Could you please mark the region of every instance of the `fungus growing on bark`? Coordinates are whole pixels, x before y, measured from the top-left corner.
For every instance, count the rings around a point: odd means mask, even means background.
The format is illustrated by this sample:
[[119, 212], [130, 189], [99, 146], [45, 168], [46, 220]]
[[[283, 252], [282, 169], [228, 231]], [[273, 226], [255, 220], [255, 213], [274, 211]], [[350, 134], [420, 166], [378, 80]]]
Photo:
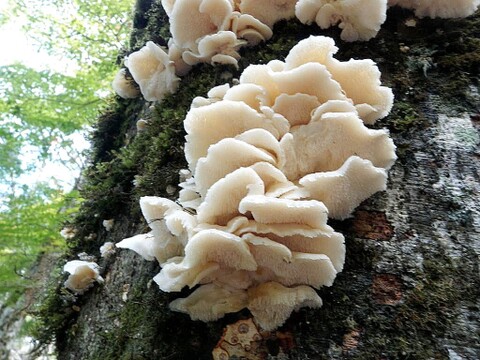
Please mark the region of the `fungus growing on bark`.
[[130, 249], [138, 253], [147, 261], [153, 261], [155, 258], [161, 264], [173, 257], [183, 255], [184, 247], [190, 232], [196, 224], [195, 218], [191, 215], [182, 211], [181, 207], [172, 201], [164, 198], [152, 197], [142, 197], [140, 200], [140, 205], [143, 215], [152, 231], [146, 234], [142, 234], [127, 238], [116, 244], [117, 247]]
[[241, 13], [251, 15], [272, 29], [275, 23], [281, 20], [293, 18], [295, 15], [295, 5], [298, 0], [268, 0], [264, 1], [252, 0], [240, 0], [238, 6]]
[[240, 54], [236, 51], [246, 42], [237, 39], [236, 35], [230, 31], [219, 31], [217, 34], [206, 35], [199, 40], [197, 52], [189, 51], [188, 50], [183, 53], [183, 59], [187, 65], [194, 65], [201, 62], [203, 63], [222, 64], [229, 64], [237, 66], [237, 61], [240, 57]]
[[112, 82], [112, 87], [116, 94], [125, 99], [134, 98], [139, 97], [140, 93], [139, 89], [135, 85], [132, 78], [127, 79], [126, 69], [122, 67], [117, 73], [114, 78]]
[[141, 93], [147, 101], [161, 101], [167, 93], [173, 93], [177, 90], [180, 79], [176, 76], [174, 62], [170, 60], [168, 55], [161, 47], [150, 41], [142, 48], [129, 55], [125, 61], [125, 65], [129, 70], [133, 78], [140, 88]]
[[179, 291], [186, 287], [200, 286], [188, 297], [173, 301], [170, 309], [187, 313], [194, 319], [209, 321], [246, 307], [250, 309], [256, 321], [265, 329], [273, 329], [281, 325], [293, 311], [305, 306], [320, 307], [321, 300], [312, 288], [332, 285], [337, 273], [342, 271], [345, 257], [344, 237], [327, 225], [328, 216], [340, 219], [350, 216], [354, 208], [374, 193], [386, 189], [387, 171], [395, 160], [395, 147], [386, 130], [371, 130], [365, 126], [388, 114], [393, 102], [392, 91], [380, 84], [380, 73], [372, 61], [353, 60], [342, 62], [332, 58], [337, 49], [331, 39], [324, 37], [312, 37], [302, 41], [291, 50], [284, 62], [276, 60], [264, 65], [252, 65], [246, 68], [236, 86], [222, 85], [209, 90], [207, 98], [196, 98], [184, 121], [186, 134], [185, 154], [189, 167], [183, 174], [178, 205], [170, 200], [146, 196], [140, 199], [142, 211], [152, 232], [124, 240], [116, 246], [133, 249], [148, 260], [157, 259], [163, 268], [153, 279], [163, 291]]
[[[168, 5], [169, 11], [170, 29], [174, 43], [181, 49], [198, 52], [198, 43], [205, 35], [211, 35], [223, 30], [228, 30], [229, 20], [233, 11], [233, 7], [229, 0], [175, 0], [172, 5]], [[165, 6], [167, 1], [163, 1]]]
[[284, 323], [290, 316], [293, 311], [297, 311], [303, 307], [318, 308], [322, 306], [322, 300], [313, 289], [307, 286], [299, 286], [292, 288], [285, 287], [275, 282], [267, 282], [256, 287], [250, 288], [248, 292], [249, 299], [248, 308], [254, 316], [256, 320], [262, 328], [268, 331], [276, 329]]
[[99, 283], [103, 283], [103, 279], [99, 273], [99, 267], [97, 263], [79, 260], [68, 261], [64, 266], [64, 272], [68, 272], [70, 274], [67, 280], [65, 281], [64, 286], [75, 293], [80, 295], [92, 287], [95, 281]]
[[112, 242], [105, 242], [100, 248], [100, 254], [102, 258], [107, 258], [109, 257], [115, 253], [115, 244]]
[[477, 10], [480, 5], [480, 0], [458, 0], [454, 1], [448, 0], [388, 0], [388, 5], [393, 6], [397, 5], [401, 7], [414, 10], [416, 16], [420, 18], [426, 17], [435, 18], [463, 18], [472, 15]]
[[319, 27], [326, 29], [337, 24], [342, 29], [341, 38], [345, 41], [350, 42], [359, 40], [366, 41], [376, 36], [386, 18], [387, 0], [299, 0], [296, 5], [295, 13], [297, 17], [302, 23], [309, 24], [316, 22]]

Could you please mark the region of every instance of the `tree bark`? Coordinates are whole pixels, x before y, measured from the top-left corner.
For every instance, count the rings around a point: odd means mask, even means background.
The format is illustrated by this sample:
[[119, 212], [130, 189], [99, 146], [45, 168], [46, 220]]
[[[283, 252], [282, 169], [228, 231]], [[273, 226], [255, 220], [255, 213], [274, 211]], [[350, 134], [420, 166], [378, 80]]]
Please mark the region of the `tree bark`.
[[[312, 34], [328, 35], [335, 38], [341, 60], [372, 58], [382, 71], [382, 83], [392, 88], [396, 99], [392, 113], [375, 127], [388, 127], [396, 144], [398, 160], [389, 173], [388, 189], [364, 202], [349, 220], [330, 222], [333, 227], [345, 235], [347, 251], [345, 267], [332, 286], [318, 291], [325, 304], [319, 310], [303, 309], [296, 313], [279, 329], [250, 339], [246, 348], [232, 342], [224, 332], [227, 327], [234, 330], [251, 315], [246, 310], [209, 323], [191, 321], [187, 315], [169, 311], [168, 303], [180, 295], [161, 292], [151, 278], [160, 270], [157, 263], [145, 261], [133, 252], [124, 250], [101, 262], [105, 283], [73, 301], [60, 291], [62, 320], [54, 330], [60, 359], [211, 359], [213, 349], [223, 349], [232, 358], [269, 359], [476, 359], [480, 357], [479, 330], [480, 179], [479, 118], [480, 13], [466, 19], [445, 20], [416, 19], [411, 12], [393, 8], [388, 11], [387, 20], [376, 38], [364, 43], [344, 43], [339, 38], [337, 29], [325, 31], [293, 21], [278, 23], [274, 29], [274, 37], [266, 43], [243, 51], [239, 70], [229, 67], [198, 66], [184, 78], [178, 92], [154, 107], [140, 100], [120, 100], [101, 117], [95, 133], [91, 167], [84, 185], [85, 203], [76, 223], [79, 233], [73, 245], [74, 251], [98, 254], [98, 247], [106, 241], [116, 242], [145, 230], [146, 226], [138, 212], [138, 198], [142, 195], [168, 196], [166, 186], [178, 184], [178, 170], [185, 167], [182, 148], [184, 140], [182, 121], [193, 97], [206, 94], [209, 88], [235, 78], [249, 63], [263, 63], [275, 58], [282, 59], [296, 42]], [[131, 49], [139, 49], [147, 39], [162, 43], [168, 36], [166, 17], [157, 1], [138, 0]], [[135, 122], [140, 118], [147, 118], [151, 125], [145, 134], [135, 134]], [[101, 227], [101, 220], [115, 218], [114, 230], [107, 232]], [[134, 176], [138, 186], [133, 187]]]

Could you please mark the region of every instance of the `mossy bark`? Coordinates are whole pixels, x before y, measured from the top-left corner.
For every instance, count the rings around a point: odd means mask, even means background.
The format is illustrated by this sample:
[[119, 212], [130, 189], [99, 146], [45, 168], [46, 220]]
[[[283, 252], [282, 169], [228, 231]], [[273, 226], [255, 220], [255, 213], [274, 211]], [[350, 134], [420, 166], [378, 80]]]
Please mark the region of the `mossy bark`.
[[[239, 68], [204, 65], [196, 67], [183, 79], [178, 92], [153, 106], [140, 100], [116, 100], [100, 119], [93, 140], [92, 164], [82, 187], [86, 201], [76, 221], [79, 233], [71, 244], [73, 254], [85, 251], [90, 254], [98, 254], [98, 249], [106, 240], [115, 242], [147, 229], [138, 211], [138, 197], [144, 195], [169, 196], [165, 188], [178, 184], [178, 170], [185, 167], [182, 147], [184, 140], [182, 121], [194, 96], [204, 96], [211, 86], [233, 81], [247, 65], [283, 58], [295, 43], [312, 34], [332, 35], [340, 49], [336, 57], [341, 60], [371, 58], [377, 63], [382, 73], [382, 82], [393, 89], [396, 99], [392, 113], [375, 126], [388, 128], [397, 146], [398, 159], [389, 176], [388, 191], [377, 194], [360, 206], [351, 219], [330, 224], [346, 236], [347, 256], [345, 268], [331, 287], [319, 291], [325, 306], [316, 310], [303, 309], [294, 315], [276, 332], [264, 334], [249, 351], [243, 349], [242, 357], [250, 359], [475, 359], [480, 357], [479, 330], [479, 282], [478, 263], [480, 235], [480, 165], [479, 160], [480, 96], [478, 90], [480, 58], [480, 13], [466, 19], [450, 20], [416, 19], [416, 27], [406, 26], [406, 20], [413, 19], [412, 12], [389, 9], [387, 21], [376, 38], [364, 43], [343, 43], [337, 29], [324, 31], [292, 21], [276, 24], [273, 39], [257, 47], [243, 50]], [[101, 261], [105, 283], [74, 300], [60, 290], [62, 279], [58, 280], [58, 293], [50, 297], [43, 309], [45, 328], [55, 334], [60, 359], [209, 359], [226, 326], [250, 317], [248, 311], [232, 314], [216, 322], [206, 323], [191, 320], [185, 315], [168, 311], [168, 303], [180, 295], [161, 292], [151, 280], [159, 270], [158, 264], [144, 261], [132, 251], [118, 251], [111, 259]], [[131, 47], [138, 50], [148, 39], [163, 44], [168, 37], [168, 25], [158, 0], [137, 0]], [[147, 118], [150, 124], [147, 132], [136, 134], [135, 124], [139, 118]], [[107, 233], [100, 223], [109, 218], [116, 219], [113, 231]], [[225, 343], [221, 346], [238, 355], [238, 345]]]

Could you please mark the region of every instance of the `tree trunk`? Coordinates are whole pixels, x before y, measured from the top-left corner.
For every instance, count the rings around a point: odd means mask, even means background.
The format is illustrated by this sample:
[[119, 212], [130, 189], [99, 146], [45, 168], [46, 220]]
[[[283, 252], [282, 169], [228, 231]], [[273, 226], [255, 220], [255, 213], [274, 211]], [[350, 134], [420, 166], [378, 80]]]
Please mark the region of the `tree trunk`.
[[[165, 196], [175, 199], [178, 194], [167, 195], [166, 187], [178, 185], [178, 170], [186, 167], [183, 152], [184, 135], [182, 121], [194, 96], [205, 96], [210, 87], [232, 80], [249, 64], [263, 63], [276, 58], [283, 59], [293, 45], [311, 34], [331, 35], [340, 49], [336, 57], [341, 60], [370, 58], [379, 65], [383, 85], [393, 88], [396, 104], [390, 115], [374, 127], [388, 127], [397, 147], [398, 160], [389, 173], [388, 189], [364, 202], [349, 220], [330, 222], [334, 228], [345, 235], [347, 252], [345, 267], [332, 286], [318, 291], [325, 305], [319, 309], [300, 309], [276, 332], [263, 332], [247, 340], [249, 346], [243, 347], [222, 334], [226, 328], [235, 330], [239, 321], [252, 317], [246, 310], [209, 323], [193, 321], [186, 315], [169, 311], [168, 304], [180, 294], [161, 292], [151, 278], [161, 269], [156, 262], [147, 262], [131, 251], [119, 250], [109, 259], [98, 259], [106, 282], [74, 300], [61, 291], [49, 299], [45, 329], [55, 334], [60, 359], [211, 359], [214, 348], [223, 349], [232, 358], [269, 359], [476, 359], [480, 357], [479, 295], [480, 211], [479, 115], [480, 13], [466, 19], [446, 20], [416, 19], [411, 12], [393, 8], [388, 11], [387, 20], [377, 37], [366, 43], [345, 43], [339, 39], [337, 29], [325, 31], [293, 21], [277, 23], [272, 40], [242, 51], [240, 68], [204, 65], [198, 66], [182, 79], [179, 91], [153, 107], [141, 100], [118, 100], [100, 118], [93, 140], [92, 165], [82, 186], [86, 200], [75, 223], [79, 233], [72, 244], [74, 254], [85, 251], [94, 256], [105, 241], [117, 242], [126, 237], [145, 231], [146, 225], [139, 214], [138, 197], [145, 195]], [[164, 45], [169, 35], [160, 1], [137, 0], [131, 50], [139, 49], [148, 39]], [[136, 134], [135, 125], [139, 118], [149, 119], [147, 132]], [[113, 230], [108, 233], [101, 225], [103, 219], [115, 219]]]

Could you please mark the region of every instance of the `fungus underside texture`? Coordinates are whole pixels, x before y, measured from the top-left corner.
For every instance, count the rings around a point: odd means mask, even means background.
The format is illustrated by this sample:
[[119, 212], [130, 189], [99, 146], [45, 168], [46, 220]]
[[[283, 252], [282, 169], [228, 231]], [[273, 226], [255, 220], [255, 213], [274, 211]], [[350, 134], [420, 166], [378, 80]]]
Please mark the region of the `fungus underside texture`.
[[[323, 309], [312, 311], [305, 309], [292, 316], [279, 331], [293, 334], [294, 346], [285, 349], [290, 359], [352, 358], [365, 359], [375, 354], [393, 358], [447, 358], [452, 351], [471, 359], [479, 349], [473, 337], [478, 324], [477, 288], [474, 242], [478, 240], [478, 209], [465, 207], [473, 198], [473, 190], [455, 189], [451, 175], [462, 169], [462, 177], [473, 176], [479, 167], [474, 153], [467, 147], [446, 147], [447, 142], [438, 136], [444, 132], [437, 114], [446, 114], [454, 118], [462, 113], [478, 113], [478, 97], [471, 88], [478, 85], [480, 57], [479, 16], [457, 20], [423, 20], [414, 28], [405, 27], [404, 22], [412, 16], [411, 12], [391, 8], [380, 34], [367, 44], [342, 44], [335, 29], [324, 31], [292, 21], [277, 23], [272, 40], [260, 47], [244, 50], [239, 64], [241, 70], [250, 63], [260, 63], [284, 56], [297, 41], [312, 34], [332, 35], [341, 49], [337, 59], [370, 58], [376, 61], [382, 73], [383, 83], [393, 88], [397, 100], [391, 114], [377, 126], [388, 126], [397, 145], [399, 158], [392, 172], [389, 192], [376, 196], [360, 207], [352, 220], [333, 223], [334, 227], [345, 235], [348, 252], [344, 272], [337, 277], [334, 287], [319, 291], [324, 302]], [[182, 151], [183, 137], [182, 121], [193, 97], [204, 94], [212, 87], [239, 74], [234, 68], [201, 65], [185, 77], [175, 97], [167, 96], [162, 105], [150, 110], [139, 100], [116, 100], [101, 118], [95, 134], [94, 157], [84, 192], [86, 201], [74, 224], [81, 230], [71, 242], [72, 255], [82, 251], [93, 253], [107, 240], [116, 241], [144, 230], [146, 225], [141, 218], [137, 203], [138, 196], [148, 195], [167, 196], [166, 186], [177, 182], [177, 171], [186, 166]], [[225, 326], [248, 314], [242, 312], [211, 323], [193, 322], [185, 316], [168, 311], [167, 304], [176, 297], [147, 285], [160, 268], [127, 251], [99, 264], [106, 269], [104, 286], [95, 288], [73, 303], [52, 290], [40, 310], [44, 320], [43, 340], [56, 336], [60, 359], [112, 359], [191, 358], [208, 359]], [[147, 40], [160, 41], [159, 34], [166, 38], [168, 31], [158, 28], [158, 19], [166, 19], [158, 3], [149, 1], [138, 1], [133, 47], [139, 48]], [[468, 121], [454, 120], [456, 137], [478, 131], [478, 117]], [[274, 336], [264, 343], [264, 353], [275, 357], [285, 347], [285, 342]], [[152, 119], [149, 131], [133, 139], [136, 120], [146, 114]], [[102, 219], [110, 218], [114, 213], [119, 225], [107, 234], [101, 225]], [[126, 284], [130, 284], [126, 303], [121, 300]], [[141, 175], [138, 188], [132, 187], [135, 174]], [[98, 234], [96, 239], [84, 240], [92, 232]], [[403, 44], [411, 49], [406, 53], [399, 50]], [[79, 312], [72, 310], [72, 304], [81, 307]]]

